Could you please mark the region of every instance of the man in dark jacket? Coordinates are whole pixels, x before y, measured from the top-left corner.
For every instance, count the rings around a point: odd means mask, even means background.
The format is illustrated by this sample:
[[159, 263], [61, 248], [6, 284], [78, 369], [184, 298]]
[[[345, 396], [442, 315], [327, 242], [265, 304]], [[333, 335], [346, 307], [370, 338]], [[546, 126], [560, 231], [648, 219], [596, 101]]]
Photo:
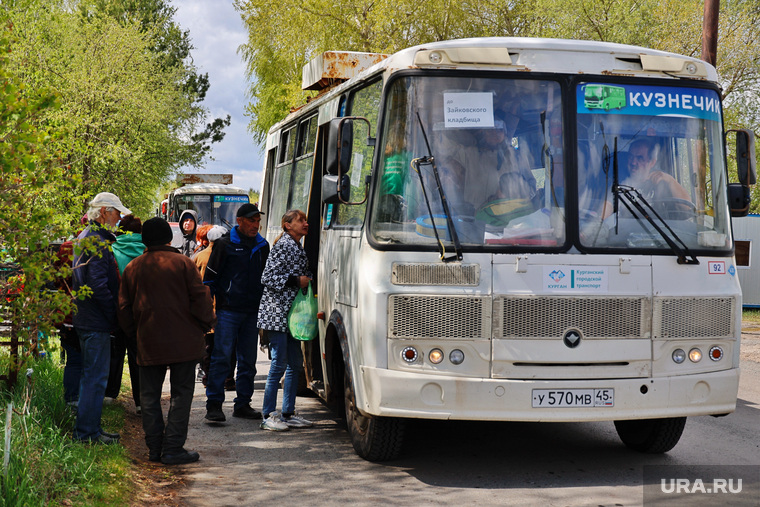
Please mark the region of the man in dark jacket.
[[82, 442], [111, 443], [118, 442], [119, 434], [104, 432], [101, 427], [102, 406], [108, 377], [110, 361], [111, 333], [115, 330], [118, 292], [118, 270], [110, 245], [116, 239], [111, 232], [120, 219], [121, 213], [130, 214], [130, 210], [123, 206], [119, 198], [112, 193], [104, 192], [96, 195], [90, 203], [87, 213], [89, 224], [77, 238], [73, 263], [72, 287], [75, 292], [88, 287], [90, 292], [84, 299], [76, 299], [77, 310], [72, 319], [80, 341], [83, 369], [80, 384], [80, 391], [74, 439]]
[[[171, 227], [163, 218], [152, 218], [143, 224], [142, 239], [147, 248], [146, 252], [129, 263], [124, 271], [119, 294], [119, 320], [128, 337], [137, 337], [137, 362], [139, 367], [143, 427], [151, 461], [160, 461], [165, 464], [182, 464], [198, 461], [198, 452], [184, 450], [195, 383], [195, 366], [203, 354], [205, 333], [212, 328], [215, 321], [211, 298], [208, 290], [203, 284], [195, 263], [169, 245], [172, 239]], [[165, 427], [161, 405], [161, 395], [167, 367], [170, 371], [171, 395], [170, 406]]]
[[192, 257], [195, 252], [197, 245], [196, 233], [197, 229], [197, 213], [193, 210], [186, 210], [181, 213], [179, 220], [180, 229], [183, 235], [182, 245], [179, 249], [182, 254], [188, 257]]
[[216, 241], [205, 271], [204, 282], [211, 290], [211, 295], [216, 298], [217, 323], [206, 388], [207, 401], [206, 406], [207, 410], [206, 419], [212, 422], [222, 422], [226, 419], [221, 407], [225, 399], [224, 382], [228, 375], [232, 352], [236, 349], [237, 361], [236, 394], [232, 416], [250, 419], [261, 419], [261, 414], [250, 406], [256, 372], [258, 329], [257, 316], [263, 288], [261, 277], [269, 252], [269, 243], [258, 233], [261, 217], [258, 207], [248, 202], [238, 209], [235, 227], [226, 235]]

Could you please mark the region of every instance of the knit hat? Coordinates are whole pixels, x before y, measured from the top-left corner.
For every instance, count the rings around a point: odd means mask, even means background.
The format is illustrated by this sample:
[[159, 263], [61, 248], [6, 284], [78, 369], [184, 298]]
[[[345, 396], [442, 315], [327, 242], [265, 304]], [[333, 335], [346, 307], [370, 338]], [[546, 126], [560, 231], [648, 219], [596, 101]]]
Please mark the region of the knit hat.
[[142, 230], [142, 242], [148, 247], [160, 245], [165, 245], [171, 242], [173, 238], [173, 233], [171, 227], [167, 221], [159, 217], [154, 217], [143, 223]]

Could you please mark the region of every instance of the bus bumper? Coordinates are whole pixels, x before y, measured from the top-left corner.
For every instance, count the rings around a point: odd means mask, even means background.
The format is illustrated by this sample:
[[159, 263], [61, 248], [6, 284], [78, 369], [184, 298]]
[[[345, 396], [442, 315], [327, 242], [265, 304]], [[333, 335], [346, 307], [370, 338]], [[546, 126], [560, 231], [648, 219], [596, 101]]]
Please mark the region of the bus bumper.
[[[548, 421], [563, 422], [661, 418], [704, 415], [722, 415], [735, 411], [739, 379], [739, 368], [703, 374], [654, 378], [577, 380], [532, 380], [480, 379], [411, 373], [363, 366], [361, 370], [364, 398], [357, 393], [358, 407], [368, 415], [409, 418], [505, 421]], [[532, 407], [533, 390], [598, 389], [614, 389], [614, 405], [589, 407]]]

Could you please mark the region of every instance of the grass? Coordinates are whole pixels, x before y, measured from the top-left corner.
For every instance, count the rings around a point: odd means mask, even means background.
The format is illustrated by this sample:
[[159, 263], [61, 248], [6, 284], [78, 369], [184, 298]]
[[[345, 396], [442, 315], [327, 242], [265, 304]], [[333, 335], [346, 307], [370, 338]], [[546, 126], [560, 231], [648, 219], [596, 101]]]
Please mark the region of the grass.
[[[0, 390], [3, 426], [0, 443], [3, 459], [5, 455], [7, 418], [9, 403], [13, 404], [7, 473], [4, 477], [0, 470], [0, 506], [87, 505], [129, 505], [132, 485], [130, 458], [126, 449], [120, 445], [88, 445], [74, 442], [71, 437], [75, 418], [70, 408], [63, 401], [62, 368], [55, 352], [52, 357], [39, 359], [30, 365], [33, 371], [28, 379], [21, 373], [19, 382], [13, 390]], [[120, 405], [103, 406], [103, 426], [111, 431], [120, 431], [124, 424], [124, 411]]]
[[742, 321], [745, 323], [749, 323], [760, 326], [760, 309], [744, 309], [742, 315]]

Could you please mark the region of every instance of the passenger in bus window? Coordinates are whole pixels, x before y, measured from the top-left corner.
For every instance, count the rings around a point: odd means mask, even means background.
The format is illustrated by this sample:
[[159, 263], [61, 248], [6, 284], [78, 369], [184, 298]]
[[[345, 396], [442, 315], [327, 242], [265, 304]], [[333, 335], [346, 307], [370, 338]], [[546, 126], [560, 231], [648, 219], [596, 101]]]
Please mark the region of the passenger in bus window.
[[[271, 364], [266, 384], [263, 405], [264, 420], [261, 424], [262, 429], [273, 431], [285, 431], [291, 428], [311, 427], [314, 423], [299, 416], [295, 411], [295, 404], [299, 378], [303, 371], [303, 357], [300, 343], [288, 333], [287, 315], [299, 289], [307, 287], [310, 282], [312, 275], [308, 268], [308, 260], [300, 241], [308, 233], [308, 224], [306, 214], [300, 210], [290, 210], [283, 215], [281, 222], [283, 233], [275, 240], [261, 280], [265, 287], [258, 316], [259, 325], [264, 331], [268, 340], [271, 357]], [[282, 412], [276, 411], [277, 395], [279, 384], [284, 374]]]
[[206, 420], [213, 422], [222, 422], [226, 420], [222, 407], [225, 397], [225, 381], [229, 374], [230, 364], [233, 354], [237, 360], [237, 373], [235, 381], [235, 394], [232, 416], [247, 419], [261, 419], [261, 413], [253, 409], [250, 404], [254, 389], [254, 379], [256, 374], [257, 346], [259, 330], [257, 316], [263, 291], [261, 278], [270, 250], [269, 243], [258, 233], [262, 214], [255, 204], [245, 203], [237, 210], [236, 217], [237, 224], [229, 233], [216, 240], [212, 249], [203, 279], [215, 300], [218, 323], [215, 329], [214, 346], [212, 351], [206, 388]]
[[510, 171], [501, 175], [497, 193], [489, 197], [476, 213], [476, 218], [488, 224], [501, 227], [506, 227], [510, 221], [534, 212], [538, 209], [536, 183], [531, 173], [529, 180], [524, 173]]
[[190, 258], [197, 248], [196, 231], [198, 219], [197, 218], [197, 213], [193, 210], [184, 210], [180, 216], [179, 221], [180, 226], [183, 236], [183, 242], [179, 249], [182, 254]]
[[398, 125], [387, 132], [384, 152], [383, 169], [380, 184], [377, 222], [400, 222], [404, 219], [406, 202], [405, 195], [406, 186], [410, 176], [410, 165], [412, 157], [405, 144], [406, 130], [403, 125]]

